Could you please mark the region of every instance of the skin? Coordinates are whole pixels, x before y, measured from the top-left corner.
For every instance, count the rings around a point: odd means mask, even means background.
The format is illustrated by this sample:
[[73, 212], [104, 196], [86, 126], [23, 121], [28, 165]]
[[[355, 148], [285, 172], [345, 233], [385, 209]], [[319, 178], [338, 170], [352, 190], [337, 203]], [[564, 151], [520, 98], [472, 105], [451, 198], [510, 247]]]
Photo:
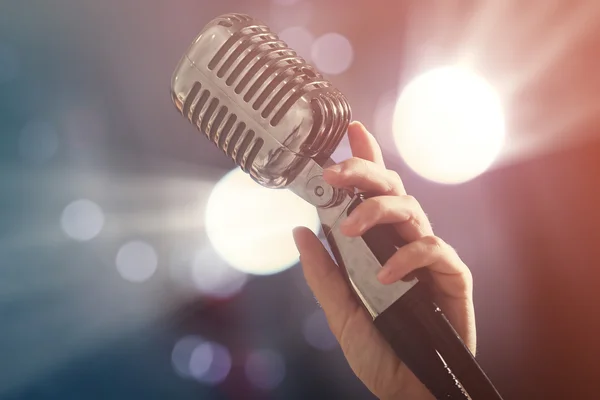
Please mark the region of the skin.
[[[429, 268], [435, 300], [474, 355], [476, 348], [476, 335], [472, 291], [473, 284], [471, 273], [452, 247], [434, 235], [430, 222], [416, 199], [407, 194], [401, 179], [396, 172], [386, 169], [380, 147], [374, 138], [360, 122], [354, 122], [349, 126], [348, 133], [353, 157], [325, 170], [324, 179], [333, 186], [344, 188], [352, 188], [375, 195], [358, 206], [340, 228], [345, 235], [357, 237], [376, 224], [393, 224], [398, 233], [409, 243], [397, 251], [378, 273], [378, 279], [383, 285], [398, 281], [419, 268]], [[374, 395], [382, 399], [434, 399], [427, 390], [398, 358], [376, 329], [369, 314], [361, 306], [348, 284], [342, 272], [331, 258], [317, 237], [307, 228], [294, 228], [294, 238], [299, 251], [305, 279], [325, 313], [330, 328], [337, 339], [353, 371]]]

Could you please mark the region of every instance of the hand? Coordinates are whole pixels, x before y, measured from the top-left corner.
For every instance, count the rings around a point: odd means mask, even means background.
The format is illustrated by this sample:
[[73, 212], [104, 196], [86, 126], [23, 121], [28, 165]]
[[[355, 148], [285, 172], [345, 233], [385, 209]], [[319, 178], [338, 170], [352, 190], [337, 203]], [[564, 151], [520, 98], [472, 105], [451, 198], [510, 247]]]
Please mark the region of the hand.
[[[349, 139], [353, 157], [324, 171], [324, 179], [334, 187], [352, 187], [376, 196], [366, 200], [355, 209], [340, 228], [343, 234], [357, 237], [376, 224], [393, 224], [400, 236], [409, 243], [396, 252], [377, 274], [381, 284], [389, 284], [399, 280], [416, 269], [424, 267], [430, 269], [435, 300], [469, 348], [475, 355], [476, 337], [472, 296], [472, 279], [469, 269], [460, 259], [454, 249], [433, 234], [431, 225], [417, 201], [407, 194], [398, 174], [385, 168], [381, 151], [374, 137], [359, 123], [352, 123], [348, 130]], [[433, 398], [427, 390], [405, 365], [397, 357], [375, 327], [371, 317], [362, 307], [345, 279], [343, 273], [334, 262], [316, 236], [307, 228], [295, 228], [294, 235], [306, 280], [324, 311], [330, 328], [337, 339], [354, 373], [377, 397], [384, 399], [429, 399]]]

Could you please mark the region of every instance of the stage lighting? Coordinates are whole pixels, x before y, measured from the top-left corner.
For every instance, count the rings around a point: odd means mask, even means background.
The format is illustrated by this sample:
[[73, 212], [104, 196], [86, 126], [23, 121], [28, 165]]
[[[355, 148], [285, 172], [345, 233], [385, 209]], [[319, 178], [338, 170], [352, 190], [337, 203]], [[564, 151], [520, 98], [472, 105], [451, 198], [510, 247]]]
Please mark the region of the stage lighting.
[[248, 275], [232, 267], [218, 255], [211, 245], [200, 246], [195, 242], [173, 249], [169, 259], [169, 272], [171, 277], [178, 285], [181, 293], [194, 296], [199, 294], [203, 297], [222, 300], [234, 297], [241, 291], [248, 280]]
[[231, 355], [228, 349], [222, 345], [206, 340], [199, 336], [191, 335], [182, 338], [176, 343], [172, 351], [171, 358], [172, 364], [176, 372], [183, 378], [194, 379], [202, 383], [214, 385], [220, 383], [225, 380], [231, 369], [232, 364]]
[[136, 283], [143, 282], [149, 279], [157, 271], [158, 259], [156, 252], [152, 246], [147, 243], [140, 241], [132, 241], [123, 245], [119, 250], [116, 257], [116, 263], [117, 269], [120, 274], [125, 280]]
[[468, 70], [458, 67], [444, 67], [429, 71], [411, 81], [402, 92], [396, 104], [393, 123], [394, 140], [399, 153], [411, 169], [425, 178], [439, 183], [454, 184], [471, 180], [488, 169], [500, 152], [504, 143], [505, 127], [501, 100], [492, 87], [483, 78]]
[[242, 290], [248, 279], [247, 274], [230, 267], [225, 261], [208, 249], [201, 249], [195, 256], [192, 264], [192, 279], [197, 290], [204, 296], [220, 299], [224, 299], [231, 298]]
[[350, 66], [353, 60], [353, 49], [349, 40], [344, 36], [338, 33], [328, 33], [316, 39], [313, 44], [311, 54], [312, 60], [317, 69], [325, 74], [332, 75], [340, 74], [346, 71]]
[[195, 335], [190, 335], [182, 338], [177, 341], [174, 346], [171, 355], [171, 360], [174, 370], [182, 377], [187, 378], [191, 378], [190, 364], [191, 356], [193, 351], [204, 342], [204, 339]]
[[295, 226], [305, 226], [317, 233], [320, 223], [315, 208], [287, 190], [274, 190], [263, 187], [254, 181], [240, 169], [236, 168], [223, 177], [217, 184], [209, 197], [206, 213], [206, 230], [210, 241], [217, 253], [233, 267], [243, 272], [256, 275], [266, 275], [278, 273], [297, 263], [299, 255], [294, 243], [291, 231]]
[[66, 206], [61, 215], [61, 226], [66, 235], [72, 239], [79, 241], [89, 241], [98, 235], [104, 226], [105, 218], [101, 208], [95, 203], [87, 199], [79, 199]]
[[230, 352], [227, 348], [217, 343], [207, 341], [198, 345], [192, 352], [190, 356], [189, 365], [190, 375], [195, 379], [200, 382], [208, 384], [218, 384], [225, 380], [229, 373], [232, 365]]

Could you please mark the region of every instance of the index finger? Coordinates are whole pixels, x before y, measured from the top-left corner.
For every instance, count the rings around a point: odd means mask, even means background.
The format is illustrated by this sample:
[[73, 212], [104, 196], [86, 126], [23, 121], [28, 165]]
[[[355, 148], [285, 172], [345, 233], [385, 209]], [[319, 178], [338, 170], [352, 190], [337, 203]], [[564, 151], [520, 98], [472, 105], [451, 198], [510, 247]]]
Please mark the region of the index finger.
[[353, 157], [361, 158], [373, 162], [382, 166], [386, 166], [385, 165], [381, 149], [375, 138], [366, 128], [363, 124], [357, 121], [353, 121], [348, 128], [348, 137]]

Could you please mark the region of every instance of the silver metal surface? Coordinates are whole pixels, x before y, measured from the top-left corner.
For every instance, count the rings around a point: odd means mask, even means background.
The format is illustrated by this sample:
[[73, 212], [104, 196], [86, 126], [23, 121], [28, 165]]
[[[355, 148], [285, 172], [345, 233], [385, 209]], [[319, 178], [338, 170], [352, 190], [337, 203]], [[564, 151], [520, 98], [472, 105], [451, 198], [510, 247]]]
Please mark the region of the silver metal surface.
[[179, 111], [255, 180], [263, 186], [271, 188], [287, 188], [310, 203], [316, 206], [328, 241], [339, 250], [338, 262], [344, 266], [355, 290], [372, 316], [377, 317], [417, 282], [401, 282], [384, 286], [377, 281], [376, 275], [381, 265], [363, 239], [346, 237], [339, 230], [339, 224], [345, 217], [354, 194], [331, 186], [323, 180], [323, 167], [334, 163], [329, 158], [346, 132], [351, 116], [350, 108], [344, 96], [292, 50], [262, 23], [244, 14], [228, 14], [212, 20], [202, 31], [182, 58], [173, 75], [171, 85], [172, 100]]
[[181, 113], [194, 124], [260, 184], [272, 188], [287, 187], [311, 157], [328, 158], [342, 139], [350, 119], [350, 108], [345, 97], [262, 23], [248, 16], [240, 14], [229, 14], [214, 19], [202, 31], [182, 58], [172, 78], [171, 93], [174, 103]]
[[[348, 208], [354, 199], [355, 194], [347, 191], [338, 191], [338, 196], [332, 199], [329, 194], [333, 192], [333, 188], [322, 179], [323, 170], [317, 163], [307, 165], [305, 169], [288, 188], [296, 194], [317, 207], [318, 214], [327, 240], [331, 246], [337, 248], [338, 257], [337, 262], [344, 267], [351, 283], [356, 293], [371, 316], [375, 318], [385, 310], [417, 283], [417, 278], [410, 281], [399, 281], [389, 285], [382, 285], [377, 279], [377, 274], [382, 266], [365, 241], [362, 237], [349, 237], [342, 234], [339, 228], [340, 224], [346, 217]], [[314, 189], [314, 185], [310, 185], [317, 178], [319, 182], [319, 186], [323, 187], [323, 196], [319, 196]]]

